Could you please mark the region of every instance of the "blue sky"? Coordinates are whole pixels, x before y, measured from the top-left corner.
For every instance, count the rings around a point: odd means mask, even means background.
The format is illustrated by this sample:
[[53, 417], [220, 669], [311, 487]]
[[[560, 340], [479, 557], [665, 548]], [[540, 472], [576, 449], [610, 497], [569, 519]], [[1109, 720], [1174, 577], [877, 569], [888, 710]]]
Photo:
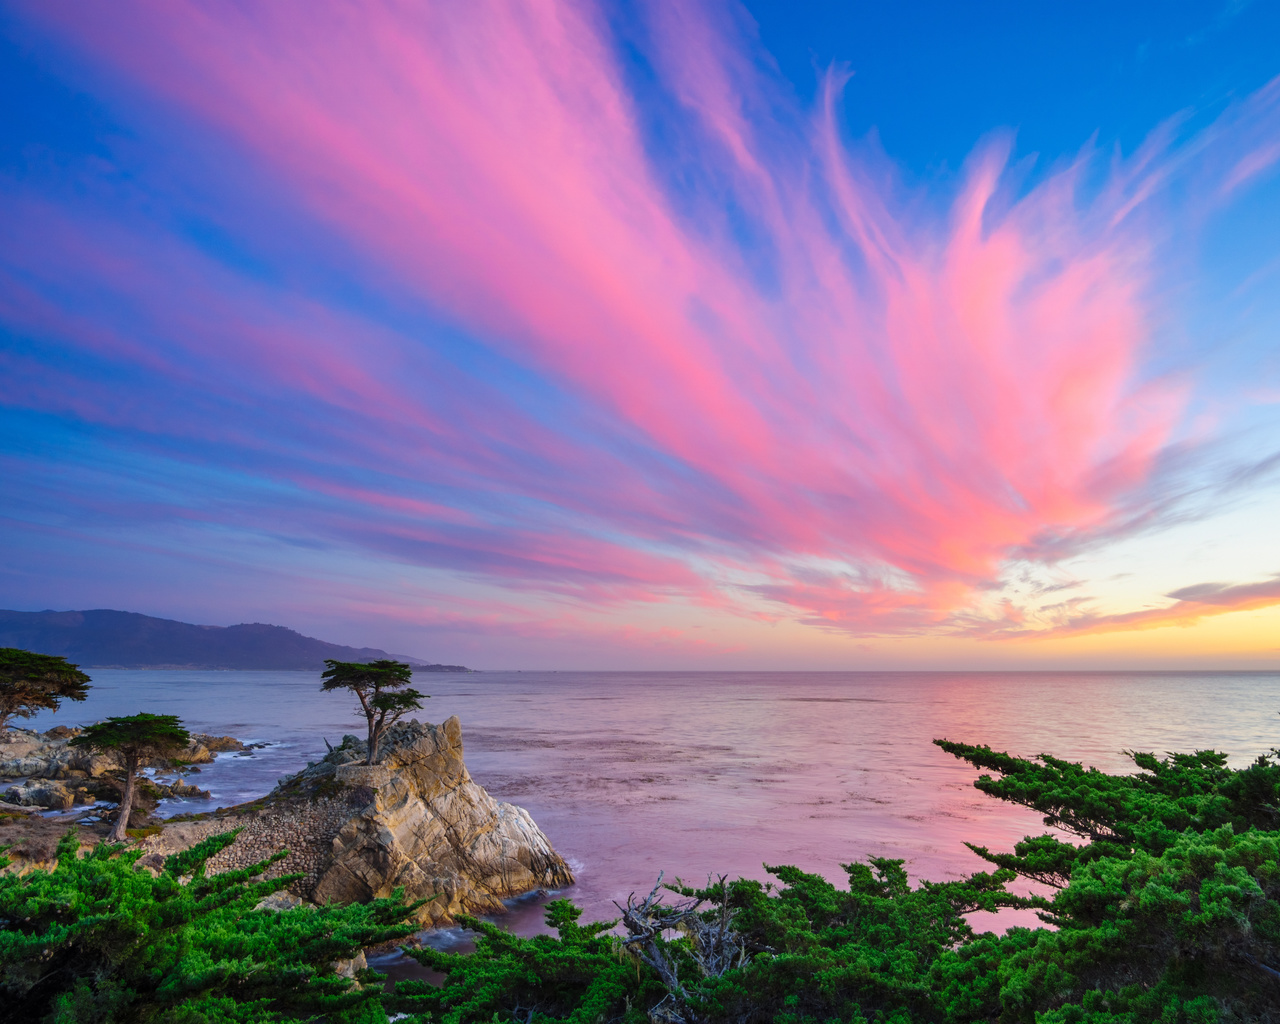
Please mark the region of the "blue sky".
[[331, 639], [490, 667], [926, 667], [1279, 665], [1280, 549], [1270, 528], [1280, 447], [1280, 9], [1273, 5], [594, 3], [320, 4], [129, 0], [115, 7], [9, 0], [0, 14], [0, 463], [10, 484], [0, 502], [0, 607], [115, 607], [202, 622], [274, 621]]

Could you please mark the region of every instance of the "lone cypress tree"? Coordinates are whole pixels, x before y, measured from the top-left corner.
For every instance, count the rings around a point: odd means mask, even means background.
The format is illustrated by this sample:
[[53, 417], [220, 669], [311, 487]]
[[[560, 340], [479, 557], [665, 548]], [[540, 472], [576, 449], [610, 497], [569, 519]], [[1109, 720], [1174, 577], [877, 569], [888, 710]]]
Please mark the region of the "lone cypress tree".
[[379, 660], [369, 663], [347, 663], [326, 658], [327, 669], [322, 675], [322, 690], [348, 689], [358, 697], [361, 712], [367, 721], [368, 766], [376, 763], [379, 744], [386, 729], [405, 714], [422, 708], [421, 701], [430, 697], [413, 689], [401, 689], [411, 682], [412, 670], [407, 664], [392, 660]]
[[113, 842], [123, 842], [127, 837], [128, 820], [133, 804], [137, 769], [153, 764], [168, 762], [189, 743], [190, 736], [177, 716], [140, 713], [133, 716], [114, 717], [86, 728], [83, 733], [70, 741], [72, 745], [83, 746], [115, 757], [126, 772], [125, 786], [119, 807], [119, 816], [108, 839]]
[[57, 710], [62, 700], [85, 701], [90, 677], [61, 657], [40, 654], [16, 648], [0, 648], [0, 731], [6, 730], [12, 717], [30, 718], [40, 710]]

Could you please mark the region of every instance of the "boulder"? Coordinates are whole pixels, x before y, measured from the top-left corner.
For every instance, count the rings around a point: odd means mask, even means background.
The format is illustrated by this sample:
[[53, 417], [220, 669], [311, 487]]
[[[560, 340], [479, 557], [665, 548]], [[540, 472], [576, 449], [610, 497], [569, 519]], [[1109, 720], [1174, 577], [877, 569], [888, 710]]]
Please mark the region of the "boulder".
[[117, 768], [117, 763], [112, 756], [91, 751], [86, 748], [71, 748], [71, 755], [66, 763], [66, 769], [70, 771], [83, 772], [85, 776], [92, 778], [100, 778]]
[[40, 735], [28, 730], [12, 728], [0, 733], [0, 760], [5, 760], [27, 754], [40, 749], [45, 745]]
[[204, 764], [211, 763], [214, 759], [214, 755], [208, 747], [193, 737], [187, 748], [175, 758], [185, 764]]
[[8, 778], [29, 777], [40, 777], [50, 768], [50, 759], [34, 754], [28, 754], [0, 761], [0, 777]]
[[60, 725], [48, 730], [43, 734], [44, 738], [52, 740], [66, 740], [79, 735], [83, 730], [77, 727], [71, 727]]
[[312, 905], [298, 897], [284, 891], [279, 891], [263, 899], [255, 906], [254, 910], [281, 912]]
[[211, 795], [209, 791], [202, 790], [197, 787], [178, 780], [171, 784], [162, 788], [166, 796], [178, 798], [210, 799]]
[[219, 737], [205, 734], [193, 734], [192, 739], [215, 754], [224, 752], [241, 751], [246, 749], [246, 745], [241, 741], [229, 736], [223, 736]]
[[337, 975], [341, 977], [354, 980], [360, 972], [368, 969], [367, 959], [364, 951], [362, 950], [353, 958], [334, 961], [331, 965]]
[[62, 810], [71, 808], [75, 801], [74, 794], [59, 782], [50, 780], [38, 780], [32, 779], [20, 786], [10, 787], [4, 794], [5, 801], [23, 806], [39, 807]]
[[20, 777], [59, 778], [73, 756], [73, 748], [68, 748], [67, 740], [74, 730], [66, 730], [64, 735], [53, 730], [42, 735], [25, 730], [9, 730], [0, 741], [0, 777], [11, 778]]

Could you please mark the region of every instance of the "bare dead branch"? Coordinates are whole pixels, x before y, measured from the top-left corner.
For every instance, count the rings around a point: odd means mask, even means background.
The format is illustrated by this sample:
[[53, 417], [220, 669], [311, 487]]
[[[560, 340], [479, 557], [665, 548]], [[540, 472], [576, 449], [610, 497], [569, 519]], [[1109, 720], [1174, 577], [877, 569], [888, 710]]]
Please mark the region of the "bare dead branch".
[[[711, 911], [703, 911], [704, 899], [691, 899], [669, 904], [663, 902], [661, 874], [648, 896], [638, 901], [632, 892], [624, 906], [616, 903], [629, 936], [622, 944], [655, 970], [668, 992], [667, 997], [649, 1012], [651, 1019], [662, 1024], [699, 1024], [700, 1018], [689, 1005], [689, 994], [679, 976], [678, 965], [662, 935], [667, 932], [676, 932], [686, 939], [689, 958], [702, 978], [720, 977], [728, 970], [743, 966], [748, 956], [742, 937], [732, 928], [733, 913], [727, 905], [726, 875], [717, 880], [722, 897]], [[713, 888], [709, 877], [708, 889]]]

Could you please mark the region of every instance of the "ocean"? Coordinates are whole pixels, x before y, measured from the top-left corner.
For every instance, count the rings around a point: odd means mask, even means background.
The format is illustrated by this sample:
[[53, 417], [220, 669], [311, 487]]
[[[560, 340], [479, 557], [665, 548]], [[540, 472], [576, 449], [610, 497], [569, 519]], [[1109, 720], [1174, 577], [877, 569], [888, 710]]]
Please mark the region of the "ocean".
[[[771, 673], [496, 672], [419, 675], [414, 686], [432, 695], [421, 717], [434, 721], [460, 716], [468, 769], [495, 797], [526, 807], [576, 873], [578, 884], [563, 893], [585, 908], [585, 921], [617, 917], [614, 902], [651, 888], [659, 877], [702, 883], [709, 874], [767, 878], [764, 865], [791, 864], [839, 881], [842, 863], [878, 856], [903, 858], [912, 877], [945, 881], [986, 867], [964, 844], [965, 840], [1005, 851], [1021, 836], [1046, 831], [1037, 813], [987, 798], [971, 787], [977, 773], [930, 743], [939, 736], [1029, 755], [1045, 752], [1114, 772], [1132, 769], [1123, 751], [1224, 750], [1238, 766], [1280, 744], [1280, 673], [929, 672]], [[94, 670], [89, 700], [21, 724], [42, 728], [143, 711], [178, 715], [190, 729], [268, 744], [248, 756], [222, 755], [193, 780], [213, 793], [212, 801], [168, 802], [161, 814], [234, 805], [265, 793], [282, 777], [324, 754], [325, 744], [364, 730], [351, 698], [320, 692], [318, 673]], [[542, 930], [540, 900], [517, 901], [504, 923], [523, 934]], [[1037, 922], [1005, 912], [998, 925]]]

